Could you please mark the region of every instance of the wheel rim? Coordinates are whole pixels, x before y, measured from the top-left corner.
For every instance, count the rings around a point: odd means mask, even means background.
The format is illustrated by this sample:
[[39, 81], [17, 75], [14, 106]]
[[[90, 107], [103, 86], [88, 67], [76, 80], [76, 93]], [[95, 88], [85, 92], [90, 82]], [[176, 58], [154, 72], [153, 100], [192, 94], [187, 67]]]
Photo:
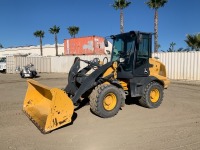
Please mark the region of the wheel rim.
[[160, 94], [160, 93], [158, 89], [152, 89], [150, 93], [150, 98], [153, 103], [155, 103], [159, 100]]
[[116, 95], [112, 93], [108, 93], [105, 97], [103, 101], [103, 105], [105, 109], [105, 110], [109, 110], [109, 111], [115, 108], [115, 107], [117, 103], [117, 99]]

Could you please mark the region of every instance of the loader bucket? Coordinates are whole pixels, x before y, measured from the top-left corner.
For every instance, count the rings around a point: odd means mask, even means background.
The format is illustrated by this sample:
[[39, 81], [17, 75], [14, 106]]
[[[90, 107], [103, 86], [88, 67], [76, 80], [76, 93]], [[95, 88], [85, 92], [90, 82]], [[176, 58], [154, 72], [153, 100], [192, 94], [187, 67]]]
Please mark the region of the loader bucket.
[[39, 128], [42, 133], [47, 133], [71, 122], [71, 120], [74, 110], [74, 106], [72, 101], [64, 91], [60, 89], [56, 88], [50, 88], [39, 83], [39, 82], [29, 79], [31, 80], [27, 80], [28, 84], [28, 87], [24, 101], [23, 108], [23, 110], [25, 113], [34, 124]]

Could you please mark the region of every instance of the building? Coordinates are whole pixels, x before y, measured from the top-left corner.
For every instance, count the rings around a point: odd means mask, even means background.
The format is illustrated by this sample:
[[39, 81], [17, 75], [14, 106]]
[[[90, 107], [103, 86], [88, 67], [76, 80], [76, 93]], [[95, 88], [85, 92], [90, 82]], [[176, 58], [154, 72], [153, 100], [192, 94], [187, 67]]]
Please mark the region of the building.
[[[20, 46], [16, 47], [4, 48], [0, 49], [0, 57], [16, 55], [21, 55], [26, 56], [30, 55], [31, 56], [40, 56], [40, 45], [34, 46], [30, 45], [32, 46]], [[43, 45], [43, 56], [56, 56], [55, 44], [51, 45], [49, 44], [45, 44], [47, 45]], [[62, 44], [58, 44], [58, 55], [66, 55], [66, 52], [64, 48], [64, 43]], [[104, 54], [108, 54], [111, 53], [112, 45], [110, 42], [109, 43], [108, 47], [104, 47]], [[77, 55], [74, 53], [73, 53], [73, 55]], [[73, 50], [74, 51], [75, 53], [75, 50]]]

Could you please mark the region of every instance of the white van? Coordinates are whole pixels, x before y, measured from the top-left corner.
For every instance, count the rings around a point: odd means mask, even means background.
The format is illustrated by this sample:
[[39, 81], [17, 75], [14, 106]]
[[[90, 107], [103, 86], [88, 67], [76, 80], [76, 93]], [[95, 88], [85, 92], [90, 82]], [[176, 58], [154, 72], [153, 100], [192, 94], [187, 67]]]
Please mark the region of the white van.
[[6, 57], [1, 57], [0, 60], [0, 72], [6, 72]]

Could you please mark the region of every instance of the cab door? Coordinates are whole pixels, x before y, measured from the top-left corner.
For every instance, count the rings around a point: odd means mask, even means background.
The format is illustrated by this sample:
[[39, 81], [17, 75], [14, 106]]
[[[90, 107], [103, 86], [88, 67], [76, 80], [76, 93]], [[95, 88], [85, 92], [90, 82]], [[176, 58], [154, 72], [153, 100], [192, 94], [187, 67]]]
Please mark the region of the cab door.
[[142, 34], [142, 36], [141, 40], [136, 47], [137, 47], [135, 53], [135, 57], [133, 71], [133, 77], [144, 77], [149, 76], [150, 72], [149, 71], [149, 59], [151, 56], [151, 47], [152, 35], [150, 34]]

